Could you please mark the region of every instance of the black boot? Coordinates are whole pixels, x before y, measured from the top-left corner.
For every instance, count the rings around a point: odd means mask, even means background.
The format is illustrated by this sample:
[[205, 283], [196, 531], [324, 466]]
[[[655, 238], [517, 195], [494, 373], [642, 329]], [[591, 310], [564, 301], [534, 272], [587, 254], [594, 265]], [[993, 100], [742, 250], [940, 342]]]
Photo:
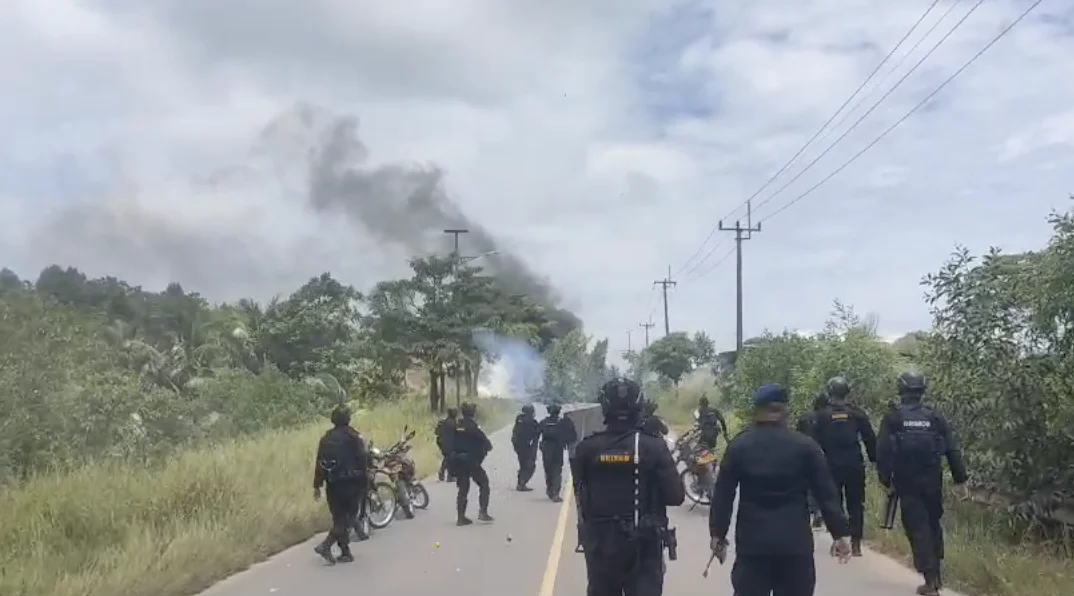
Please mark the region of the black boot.
[[487, 511], [487, 510], [483, 509], [479, 511], [478, 520], [485, 522], [490, 522], [494, 521], [494, 518], [490, 516]]
[[332, 551], [332, 547], [336, 540], [330, 533], [325, 539], [314, 548], [314, 552], [323, 558], [329, 565], [333, 565], [336, 563], [336, 559], [333, 555]]
[[851, 544], [852, 548], [852, 557], [862, 557], [862, 547], [860, 538], [852, 538]]
[[342, 552], [340, 556], [335, 559], [341, 563], [347, 563], [355, 561], [351, 552], [348, 547], [343, 547]]
[[462, 527], [460, 526], [465, 526], [473, 524], [473, 520], [467, 517], [463, 513], [459, 513], [457, 519], [456, 525]]

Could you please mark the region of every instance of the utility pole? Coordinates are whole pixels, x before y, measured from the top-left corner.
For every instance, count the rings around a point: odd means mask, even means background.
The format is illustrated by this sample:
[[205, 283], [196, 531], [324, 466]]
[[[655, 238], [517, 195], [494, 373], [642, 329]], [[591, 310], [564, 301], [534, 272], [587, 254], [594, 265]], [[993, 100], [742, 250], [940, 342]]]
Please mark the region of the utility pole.
[[658, 285], [662, 286], [663, 298], [664, 316], [665, 336], [670, 333], [668, 306], [667, 291], [669, 286], [675, 287], [678, 283], [671, 279], [671, 268], [669, 265], [667, 278], [661, 280], [654, 281], [654, 286]]
[[719, 230], [733, 232], [735, 233], [736, 251], [736, 355], [740, 356], [743, 348], [743, 294], [742, 273], [743, 269], [742, 252], [742, 241], [751, 239], [752, 233], [762, 231], [760, 222], [753, 228], [752, 223], [752, 208], [751, 203], [747, 202], [747, 224], [743, 228], [737, 219], [733, 227], [725, 227], [721, 219], [718, 226]]
[[[453, 251], [452, 255], [455, 273], [457, 274], [460, 261], [460, 254], [459, 239], [460, 235], [469, 233], [469, 229], [444, 229], [443, 232], [454, 236]], [[462, 363], [457, 359], [455, 373], [456, 407], [461, 407], [461, 385]], [[441, 395], [442, 400], [445, 397]]]
[[628, 342], [628, 347], [627, 351], [630, 352], [632, 351], [632, 343], [631, 339], [632, 335], [632, 330], [628, 330], [626, 331]]
[[650, 321], [651, 322], [641, 323], [638, 325], [643, 328], [645, 333], [645, 347], [648, 348], [649, 346], [649, 330], [656, 325]]

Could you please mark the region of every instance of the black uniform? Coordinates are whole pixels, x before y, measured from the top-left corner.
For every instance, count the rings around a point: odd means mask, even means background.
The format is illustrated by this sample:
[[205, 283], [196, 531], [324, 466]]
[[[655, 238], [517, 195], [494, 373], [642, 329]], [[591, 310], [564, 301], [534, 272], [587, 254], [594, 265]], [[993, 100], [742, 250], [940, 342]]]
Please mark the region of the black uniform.
[[698, 425], [700, 432], [699, 443], [709, 449], [715, 449], [718, 437], [722, 433], [725, 437], [727, 434], [727, 426], [726, 421], [719, 410], [708, 405], [707, 400], [698, 408]]
[[[796, 424], [797, 431], [816, 440], [816, 427], [817, 413], [828, 405], [828, 398], [825, 392], [821, 392], [814, 399], [813, 406], [813, 410], [800, 416]], [[813, 517], [813, 528], [819, 528], [822, 524], [819, 508], [811, 491], [809, 494], [810, 512]]]
[[524, 408], [522, 413], [516, 416], [515, 422], [512, 432], [512, 445], [518, 458], [519, 468], [517, 482], [517, 490], [524, 491], [532, 490], [527, 485], [535, 472], [536, 464], [538, 439], [540, 435], [539, 425], [533, 414], [532, 405], [528, 410]]
[[943, 511], [943, 497], [942, 460], [946, 457], [954, 482], [959, 485], [967, 480], [967, 472], [956, 440], [946, 420], [938, 412], [920, 403], [925, 388], [924, 377], [915, 373], [906, 373], [898, 379], [903, 403], [884, 417], [880, 429], [877, 469], [880, 481], [884, 486], [894, 490], [900, 502], [902, 523], [912, 549], [915, 567], [926, 579], [919, 593], [936, 594], [942, 583], [941, 567], [944, 556], [943, 532], [941, 522]]
[[[813, 491], [829, 532], [836, 540], [849, 534], [848, 523], [838, 503], [833, 482], [823, 453], [814, 441], [788, 428], [784, 422], [758, 422], [731, 441], [722, 460], [710, 508], [710, 536], [725, 541], [730, 526], [736, 491], [740, 492], [735, 534], [736, 542], [732, 582], [736, 596], [813, 596], [815, 587], [814, 543], [809, 521], [807, 491]], [[759, 391], [755, 403], [786, 402], [786, 390], [766, 386]]]
[[829, 406], [818, 412], [815, 427], [815, 437], [825, 453], [839, 497], [849, 517], [852, 538], [856, 556], [860, 556], [860, 544], [863, 537], [865, 490], [865, 468], [862, 452], [863, 443], [869, 462], [876, 462], [876, 437], [867, 415], [854, 405], [835, 399]]
[[449, 463], [451, 454], [450, 441], [455, 429], [457, 415], [453, 408], [448, 410], [448, 415], [437, 424], [435, 431], [436, 443], [442, 455], [442, 459], [438, 475], [438, 480], [452, 480], [450, 467]]
[[349, 530], [356, 525], [367, 487], [368, 453], [364, 442], [358, 433], [349, 426], [350, 414], [344, 407], [335, 411], [332, 416], [335, 426], [325, 434], [319, 442], [315, 466], [313, 485], [317, 491], [327, 484], [325, 498], [334, 522], [328, 536], [314, 550], [331, 564], [337, 562], [331, 551], [333, 543], [338, 544], [341, 554], [338, 560], [346, 562], [353, 560], [349, 546]]
[[477, 408], [471, 403], [465, 403], [461, 408], [462, 416], [456, 421], [451, 440], [451, 471], [455, 477], [458, 491], [456, 504], [458, 525], [467, 525], [473, 522], [465, 515], [467, 507], [471, 481], [477, 484], [479, 489], [479, 518], [483, 521], [493, 521], [488, 512], [490, 489], [488, 476], [482, 465], [483, 461], [492, 448], [492, 443], [473, 418]]
[[675, 534], [667, 529], [666, 507], [681, 505], [685, 495], [673, 461], [664, 441], [654, 436], [640, 432], [637, 405], [641, 392], [637, 384], [627, 379], [616, 379], [602, 386], [601, 399], [607, 430], [589, 435], [578, 444], [572, 462], [585, 538], [584, 550], [586, 559], [589, 596], [658, 596], [662, 595], [664, 570], [663, 547]]
[[561, 502], [560, 492], [562, 487], [562, 471], [564, 463], [564, 450], [568, 448], [578, 440], [576, 428], [571, 420], [559, 416], [560, 408], [554, 405], [549, 407], [549, 415], [540, 422], [539, 429], [541, 439], [540, 444], [546, 487], [546, 493], [551, 500]]

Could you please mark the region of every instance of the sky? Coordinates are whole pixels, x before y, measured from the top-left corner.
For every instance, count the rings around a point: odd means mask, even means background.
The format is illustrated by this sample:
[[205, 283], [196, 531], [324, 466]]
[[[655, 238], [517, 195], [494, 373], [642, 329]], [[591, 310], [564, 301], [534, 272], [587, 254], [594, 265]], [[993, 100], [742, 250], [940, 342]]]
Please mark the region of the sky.
[[[819, 139], [771, 184], [763, 186], [841, 106], [933, 3], [929, 0], [402, 0], [7, 0], [0, 13], [0, 263], [30, 278], [52, 262], [158, 289], [174, 279], [216, 301], [287, 293], [323, 270], [361, 288], [406, 271], [407, 256], [450, 249], [446, 223], [465, 223], [475, 231], [460, 240], [464, 255], [496, 250], [494, 266], [535, 278], [596, 337], [610, 337], [613, 353], [644, 342], [640, 323], [653, 319], [652, 338], [663, 334], [662, 307], [653, 282], [673, 274], [668, 294], [671, 330], [706, 331], [722, 350], [734, 348], [735, 273], [732, 234], [711, 229], [747, 219], [741, 205], [754, 194], [752, 221], [763, 229], [743, 245], [745, 331], [822, 328], [835, 298], [878, 317], [881, 333], [892, 337], [930, 325], [920, 279], [939, 268], [956, 245], [1019, 251], [1043, 247], [1049, 237], [1048, 213], [1069, 206], [1074, 164], [1074, 4], [1047, 0], [905, 122], [794, 205], [780, 209], [829, 176], [925, 98], [1031, 4], [1033, 0], [941, 0]], [[880, 99], [966, 14], [963, 23], [879, 104]]]

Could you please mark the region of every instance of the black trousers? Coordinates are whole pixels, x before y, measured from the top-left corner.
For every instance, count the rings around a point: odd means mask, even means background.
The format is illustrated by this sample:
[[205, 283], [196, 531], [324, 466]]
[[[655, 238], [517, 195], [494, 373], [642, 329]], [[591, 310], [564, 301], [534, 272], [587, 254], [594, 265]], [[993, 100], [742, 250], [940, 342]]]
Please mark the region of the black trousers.
[[519, 468], [518, 475], [518, 485], [523, 486], [527, 484], [532, 478], [535, 472], [536, 468], [537, 450], [535, 446], [523, 446], [514, 448], [518, 459]]
[[456, 458], [450, 470], [455, 477], [457, 489], [457, 496], [456, 503], [458, 516], [464, 516], [468, 505], [468, 498], [471, 487], [471, 482], [477, 484], [479, 491], [479, 511], [487, 512], [490, 499], [490, 486], [487, 474], [480, 462], [458, 458]]
[[944, 512], [943, 505], [942, 487], [938, 486], [933, 488], [902, 491], [897, 490], [900, 502], [902, 524], [912, 550], [915, 569], [929, 580], [940, 581], [941, 563], [944, 557], [944, 539], [941, 521]]
[[813, 553], [801, 555], [756, 555], [740, 554], [736, 555], [731, 577], [735, 596], [813, 596], [815, 590], [816, 578]]
[[851, 465], [830, 466], [831, 471], [840, 500], [841, 505], [847, 513], [850, 526], [851, 538], [857, 540], [861, 540], [863, 536], [864, 524], [865, 482], [865, 466], [858, 464], [849, 464]]
[[698, 441], [699, 445], [705, 448], [712, 450], [716, 449], [717, 442], [719, 434], [719, 431], [715, 429], [702, 429]]
[[542, 458], [546, 489], [546, 493], [550, 498], [559, 496], [562, 488], [562, 472], [564, 465], [564, 461], [563, 448], [558, 449], [546, 449], [542, 451]]
[[343, 550], [349, 549], [349, 530], [355, 525], [360, 514], [364, 512], [366, 481], [363, 477], [362, 479], [350, 479], [327, 483], [325, 498], [333, 523], [329, 534]]
[[630, 541], [622, 528], [614, 523], [587, 524], [585, 528], [586, 538], [584, 549], [587, 571], [587, 596], [662, 596], [665, 568], [662, 543], [657, 539]]

